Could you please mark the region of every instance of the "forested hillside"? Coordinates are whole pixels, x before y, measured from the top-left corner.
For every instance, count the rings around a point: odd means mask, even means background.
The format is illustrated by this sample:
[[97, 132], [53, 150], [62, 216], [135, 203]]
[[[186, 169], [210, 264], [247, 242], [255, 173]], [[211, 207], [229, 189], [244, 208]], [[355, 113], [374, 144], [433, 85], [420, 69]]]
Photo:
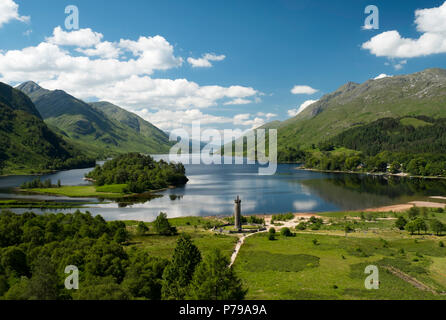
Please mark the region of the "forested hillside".
[[29, 98], [21, 92], [5, 84], [0, 83], [0, 168], [2, 174], [38, 173], [47, 171], [81, 167], [86, 167], [94, 165], [95, 161], [86, 157], [78, 150], [50, 130], [41, 118], [39, 113]]

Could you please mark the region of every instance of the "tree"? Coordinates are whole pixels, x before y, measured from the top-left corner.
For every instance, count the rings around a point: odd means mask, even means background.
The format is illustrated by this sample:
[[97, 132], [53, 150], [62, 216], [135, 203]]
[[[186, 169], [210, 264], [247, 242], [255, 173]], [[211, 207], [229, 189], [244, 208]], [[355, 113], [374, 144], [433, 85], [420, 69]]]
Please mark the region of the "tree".
[[149, 229], [145, 223], [143, 222], [139, 222], [139, 223], [137, 227], [137, 232], [136, 230], [137, 235], [141, 236], [145, 235], [145, 233], [149, 231]]
[[171, 261], [164, 271], [163, 276], [163, 280], [162, 293], [163, 299], [174, 300], [184, 300], [189, 285], [192, 279], [196, 266], [202, 261], [200, 250], [192, 243], [190, 236], [182, 235], [177, 241], [176, 247]]
[[114, 240], [118, 243], [123, 243], [127, 241], [129, 236], [128, 233], [125, 229], [118, 229], [115, 234], [114, 236]]
[[32, 270], [32, 276], [29, 282], [30, 299], [45, 300], [55, 300], [59, 297], [60, 291], [58, 285], [59, 281], [55, 266], [47, 256], [40, 256], [34, 263]]
[[417, 228], [416, 224], [414, 220], [413, 220], [409, 222], [408, 222], [405, 227], [405, 230], [409, 232], [410, 232], [411, 236], [412, 235], [416, 232]]
[[198, 266], [191, 283], [188, 298], [195, 300], [241, 300], [245, 297], [247, 290], [243, 289], [242, 282], [235, 274], [232, 268], [228, 267], [229, 263], [229, 259], [222, 255], [221, 251], [215, 248]]
[[414, 220], [415, 225], [418, 232], [420, 234], [421, 231], [427, 232], [427, 225], [424, 219], [422, 218], [418, 218]]
[[408, 212], [408, 215], [410, 219], [414, 219], [420, 215], [420, 208], [415, 206], [414, 206], [410, 208]]
[[4, 268], [7, 274], [20, 277], [21, 276], [29, 276], [29, 268], [27, 264], [27, 258], [25, 252], [19, 248], [15, 247], [10, 247], [4, 251], [1, 260], [1, 264]]
[[281, 229], [281, 235], [285, 237], [291, 237], [292, 235], [292, 234], [289, 228], [285, 227]]
[[154, 229], [158, 234], [168, 236], [176, 234], [176, 228], [171, 226], [167, 218], [167, 214], [162, 212], [161, 212], [156, 219], [153, 224], [154, 224]]
[[434, 233], [438, 236], [440, 236], [445, 229], [445, 228], [444, 224], [437, 219], [433, 219], [431, 222], [431, 228]]
[[275, 234], [276, 232], [275, 228], [271, 227], [269, 230], [269, 234]]
[[344, 228], [345, 234], [347, 234], [354, 231], [354, 229], [348, 224], [346, 224]]
[[403, 216], [399, 216], [396, 222], [395, 223], [395, 227], [399, 229], [400, 230], [404, 230], [405, 227], [407, 223], [407, 221]]

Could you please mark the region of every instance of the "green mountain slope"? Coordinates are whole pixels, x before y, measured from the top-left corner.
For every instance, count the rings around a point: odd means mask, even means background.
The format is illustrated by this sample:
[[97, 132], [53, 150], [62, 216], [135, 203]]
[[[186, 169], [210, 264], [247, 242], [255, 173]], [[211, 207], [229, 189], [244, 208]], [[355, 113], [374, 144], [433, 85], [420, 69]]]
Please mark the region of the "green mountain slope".
[[36, 106], [46, 123], [54, 130], [65, 136], [67, 140], [81, 148], [91, 156], [103, 157], [130, 152], [155, 153], [163, 153], [168, 151], [170, 147], [167, 135], [146, 121], [112, 104], [102, 102], [90, 105], [60, 90], [49, 91], [32, 82], [26, 82], [17, 87], [29, 96]]
[[0, 82], [0, 168], [2, 174], [27, 173], [35, 173], [53, 170], [94, 165], [94, 162], [82, 156], [78, 151], [49, 129], [42, 119], [38, 111], [30, 99], [20, 91]]
[[278, 142], [279, 148], [301, 146], [307, 147], [324, 141], [354, 126], [367, 124], [378, 119], [389, 117], [394, 118], [398, 117], [426, 115], [436, 118], [441, 117], [446, 117], [446, 70], [440, 69], [429, 69], [424, 71], [408, 75], [390, 77], [377, 80], [370, 80], [362, 84], [348, 83], [332, 93], [326, 95], [317, 102], [311, 105], [297, 116], [281, 123], [278, 133]]

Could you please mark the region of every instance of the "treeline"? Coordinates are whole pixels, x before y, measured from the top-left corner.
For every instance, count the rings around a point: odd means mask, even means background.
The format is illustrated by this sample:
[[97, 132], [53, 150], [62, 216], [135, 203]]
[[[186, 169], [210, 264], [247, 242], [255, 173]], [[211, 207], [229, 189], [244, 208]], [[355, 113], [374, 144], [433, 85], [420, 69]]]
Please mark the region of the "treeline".
[[[241, 282], [228, 266], [229, 260], [218, 251], [213, 251], [209, 256], [202, 258], [200, 251], [187, 236], [180, 236], [175, 251], [171, 260], [151, 256], [145, 251], [137, 246], [125, 251], [124, 246], [131, 237], [124, 223], [115, 221], [107, 223], [101, 216], [92, 217], [90, 213], [56, 214], [37, 215], [29, 212], [20, 215], [5, 211], [0, 214], [0, 299], [15, 300], [65, 300], [78, 299], [82, 300], [141, 299], [243, 299], [246, 292], [243, 288]], [[67, 290], [64, 285], [66, 277], [65, 270], [66, 266], [76, 266], [79, 271], [79, 290]], [[140, 223], [137, 233], [142, 234], [148, 230]], [[159, 231], [166, 230], [164, 226], [156, 226]], [[163, 215], [160, 220], [165, 220]]]
[[[427, 208], [412, 207], [407, 213], [408, 219], [403, 216], [399, 216], [394, 226], [401, 230], [406, 230], [412, 235], [417, 232], [420, 235], [422, 231], [426, 234], [429, 229], [437, 236], [441, 236], [444, 231], [446, 231], [446, 225], [442, 223], [442, 222], [435, 218], [429, 218]], [[440, 208], [435, 210], [439, 213], [443, 213], [444, 209]]]
[[417, 176], [446, 176], [446, 119], [435, 119], [423, 116], [405, 118], [383, 118], [369, 124], [347, 130], [335, 137], [318, 145], [306, 150], [300, 150], [299, 147], [293, 148], [286, 148], [279, 152], [279, 160], [284, 160], [288, 162], [301, 162], [308, 168], [331, 171], [345, 171], [391, 173], [406, 173]]
[[446, 119], [436, 119], [423, 116], [406, 118], [383, 118], [369, 124], [349, 129], [329, 140], [326, 144], [335, 146], [341, 146], [346, 148], [363, 152], [367, 156], [373, 156], [382, 152], [387, 151], [394, 153], [411, 154], [446, 154]]
[[51, 179], [47, 179], [43, 181], [38, 178], [28, 182], [24, 182], [20, 187], [22, 189], [26, 189], [45, 188], [60, 188], [61, 186], [61, 182], [59, 179], [56, 185], [52, 184], [52, 183]]
[[99, 186], [115, 184], [127, 184], [126, 192], [135, 193], [141, 193], [146, 191], [160, 189], [172, 186], [184, 185], [188, 180], [185, 174], [185, 167], [180, 163], [168, 163], [162, 160], [156, 161], [150, 156], [143, 155], [138, 153], [130, 153], [125, 155], [121, 155], [109, 161], [105, 162], [102, 166], [98, 166], [92, 171], [85, 176], [91, 179]]

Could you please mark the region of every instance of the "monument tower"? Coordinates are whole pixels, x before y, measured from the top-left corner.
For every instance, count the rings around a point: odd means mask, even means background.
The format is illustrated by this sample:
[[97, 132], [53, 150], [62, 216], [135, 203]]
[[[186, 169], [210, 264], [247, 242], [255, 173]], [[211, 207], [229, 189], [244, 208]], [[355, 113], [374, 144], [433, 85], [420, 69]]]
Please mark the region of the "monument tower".
[[235, 228], [237, 231], [241, 231], [242, 230], [241, 211], [241, 201], [238, 195], [236, 199], [235, 198], [234, 216], [234, 224]]

